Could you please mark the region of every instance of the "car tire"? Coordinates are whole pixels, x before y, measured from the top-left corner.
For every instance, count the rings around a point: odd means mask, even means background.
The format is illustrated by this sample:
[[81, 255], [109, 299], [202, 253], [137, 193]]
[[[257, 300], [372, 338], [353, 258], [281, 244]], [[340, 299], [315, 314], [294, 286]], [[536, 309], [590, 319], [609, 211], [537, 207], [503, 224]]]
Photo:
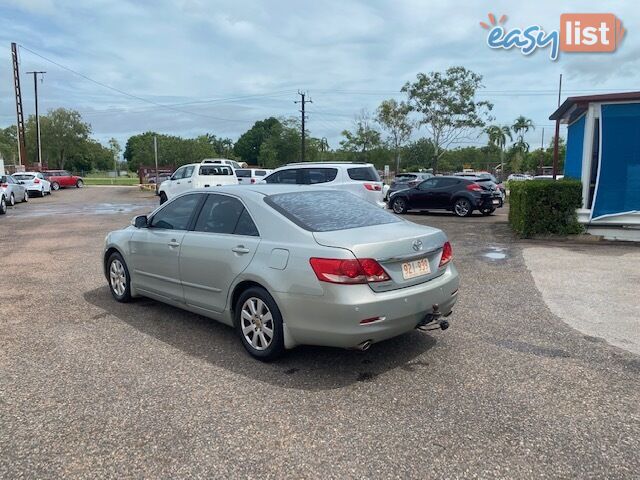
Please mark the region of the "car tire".
[[167, 200], [167, 197], [165, 192], [160, 192], [159, 196], [160, 200], [160, 205], [164, 204]]
[[471, 203], [468, 199], [464, 198], [458, 198], [454, 203], [453, 211], [457, 216], [462, 217], [467, 217], [472, 214], [473, 210]]
[[25, 190], [24, 194], [23, 203], [25, 203], [29, 201], [29, 195], [27, 190]]
[[76, 184], [76, 188], [83, 188], [84, 184], [83, 180], [77, 180]]
[[488, 216], [494, 213], [496, 209], [494, 208], [484, 208], [486, 209], [482, 209], [481, 212], [483, 216]]
[[45, 197], [46, 193], [46, 190], [45, 192], [44, 187], [40, 192], [40, 197]]
[[407, 212], [407, 206], [406, 201], [404, 198], [400, 197], [393, 200], [391, 206], [394, 213], [399, 214], [403, 214]]
[[7, 210], [6, 200], [5, 199], [3, 195], [1, 198], [0, 196], [0, 215], [2, 215], [6, 214]]
[[114, 252], [109, 258], [107, 262], [107, 273], [110, 291], [115, 300], [122, 303], [126, 303], [131, 301], [130, 275], [126, 263], [120, 253]]
[[14, 207], [16, 203], [15, 201], [15, 197], [13, 193], [11, 193], [8, 204], [10, 205], [8, 206]]
[[263, 287], [251, 287], [241, 294], [235, 306], [235, 326], [243, 345], [249, 354], [260, 361], [271, 361], [282, 355], [285, 351], [284, 344], [283, 319], [277, 304], [271, 296]]
[[60, 189], [60, 186], [58, 182], [52, 182], [51, 186], [52, 190], [56, 191]]

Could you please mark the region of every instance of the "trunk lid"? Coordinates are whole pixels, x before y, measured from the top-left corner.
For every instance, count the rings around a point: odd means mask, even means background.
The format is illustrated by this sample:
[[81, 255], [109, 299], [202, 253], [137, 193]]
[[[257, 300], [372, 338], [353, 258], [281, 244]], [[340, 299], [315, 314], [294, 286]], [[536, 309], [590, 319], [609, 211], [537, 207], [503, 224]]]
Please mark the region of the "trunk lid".
[[[337, 231], [315, 232], [313, 234], [317, 243], [324, 246], [340, 248], [349, 250], [358, 258], [372, 258], [380, 263], [392, 280], [384, 282], [368, 283], [372, 290], [380, 292], [403, 288], [426, 282], [442, 274], [438, 269], [443, 245], [447, 239], [445, 234], [441, 230], [404, 221], [399, 223], [371, 226]], [[429, 273], [410, 278], [404, 278], [403, 271], [403, 265], [424, 259], [428, 261]]]

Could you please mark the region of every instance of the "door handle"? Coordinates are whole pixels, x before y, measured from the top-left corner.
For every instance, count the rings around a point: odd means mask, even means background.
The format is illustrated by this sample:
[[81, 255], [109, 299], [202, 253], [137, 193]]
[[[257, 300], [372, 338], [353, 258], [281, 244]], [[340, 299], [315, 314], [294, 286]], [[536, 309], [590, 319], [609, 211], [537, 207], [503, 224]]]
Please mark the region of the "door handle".
[[186, 183], [192, 183], [192, 181], [190, 180]]
[[245, 254], [250, 252], [250, 250], [242, 245], [239, 245], [231, 249], [234, 252], [240, 254]]
[[179, 180], [177, 183], [176, 181], [176, 184], [180, 184]]
[[169, 242], [168, 241], [168, 246], [171, 247], [177, 247], [181, 244], [174, 239]]

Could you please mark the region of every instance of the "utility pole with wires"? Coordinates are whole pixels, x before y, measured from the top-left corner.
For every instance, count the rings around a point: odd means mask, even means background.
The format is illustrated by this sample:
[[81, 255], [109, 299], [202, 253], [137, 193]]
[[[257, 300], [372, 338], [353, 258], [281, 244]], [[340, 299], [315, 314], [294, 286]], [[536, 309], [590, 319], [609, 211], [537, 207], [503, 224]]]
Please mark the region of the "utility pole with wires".
[[[555, 130], [554, 146], [553, 155], [553, 164], [552, 171], [553, 179], [555, 180], [557, 176], [558, 163], [559, 151], [559, 138], [560, 122], [560, 118], [556, 119]], [[562, 74], [560, 74], [559, 82], [558, 97], [558, 101], [557, 106], [560, 107], [562, 84]]]
[[305, 98], [307, 94], [298, 90], [298, 94], [301, 98], [301, 100], [293, 102], [297, 104], [300, 103], [301, 105], [301, 111], [300, 109], [301, 115], [301, 161], [304, 162], [305, 160], [305, 119], [306, 121], [305, 112], [305, 103], [313, 103], [311, 99], [307, 99]]
[[27, 160], [23, 109], [20, 83], [19, 64], [18, 52], [16, 43], [11, 43], [12, 60], [13, 64], [14, 86], [16, 102], [17, 125], [18, 163], [26, 168]]
[[34, 71], [25, 73], [33, 75], [34, 82], [35, 104], [36, 128], [36, 162], [41, 169], [42, 165], [42, 154], [41, 145], [40, 124], [39, 120], [38, 99], [37, 77], [41, 74], [41, 81], [43, 81], [43, 77], [46, 72], [42, 71]]

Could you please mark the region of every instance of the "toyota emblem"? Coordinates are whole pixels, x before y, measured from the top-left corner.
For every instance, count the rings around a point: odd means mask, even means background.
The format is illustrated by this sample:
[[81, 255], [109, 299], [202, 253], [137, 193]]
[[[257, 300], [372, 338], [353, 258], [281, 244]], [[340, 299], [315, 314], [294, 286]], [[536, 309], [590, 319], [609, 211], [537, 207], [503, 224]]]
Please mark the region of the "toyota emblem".
[[422, 241], [420, 240], [414, 240], [412, 247], [414, 251], [418, 251], [422, 250], [423, 246]]

